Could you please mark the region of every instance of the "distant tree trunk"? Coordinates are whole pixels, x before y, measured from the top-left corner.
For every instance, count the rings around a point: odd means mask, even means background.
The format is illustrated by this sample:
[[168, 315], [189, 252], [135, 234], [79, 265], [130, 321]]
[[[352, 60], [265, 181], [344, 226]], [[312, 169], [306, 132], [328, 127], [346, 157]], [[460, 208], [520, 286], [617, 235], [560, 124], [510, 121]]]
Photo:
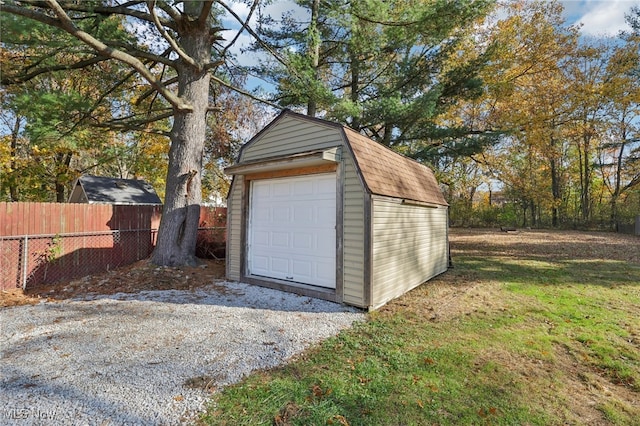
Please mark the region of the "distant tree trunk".
[[532, 199], [529, 204], [530, 209], [531, 213], [531, 223], [532, 227], [535, 227], [537, 224], [536, 205], [534, 201]]
[[[172, 128], [164, 208], [159, 228], [157, 244], [152, 256], [152, 263], [167, 266], [196, 265], [195, 250], [201, 202], [201, 176], [206, 127], [206, 121], [210, 76], [206, 69], [199, 69], [191, 65], [183, 63], [178, 68], [178, 95], [193, 107], [193, 112], [174, 111], [174, 123]], [[184, 33], [180, 41], [186, 53], [200, 64], [207, 64], [211, 53], [211, 44], [209, 40], [209, 26], [190, 22], [192, 28]], [[195, 2], [185, 2], [185, 8], [200, 6]]]
[[[552, 196], [553, 200], [552, 209], [552, 225], [554, 228], [558, 226], [559, 218], [559, 205], [561, 201], [560, 179], [557, 165], [557, 161], [555, 157], [555, 153], [552, 153], [552, 157], [550, 161], [551, 182]], [[555, 150], [556, 141], [552, 136], [551, 143], [552, 150]]]
[[[11, 139], [11, 143], [10, 152], [11, 160], [10, 162], [11, 170], [16, 170], [17, 166], [16, 160], [17, 156], [18, 136], [19, 136], [22, 118], [16, 115], [14, 126], [12, 130]], [[9, 177], [9, 192], [11, 201], [18, 201], [18, 190], [17, 183], [16, 179]]]
[[[355, 52], [350, 52], [349, 59], [350, 57], [351, 72], [350, 91], [351, 89], [350, 98], [351, 102], [355, 105], [359, 102], [359, 92], [360, 80], [359, 76], [360, 64], [358, 56]], [[359, 118], [359, 114], [356, 114], [352, 119], [350, 127], [357, 131], [360, 131], [361, 122]]]
[[56, 196], [56, 202], [61, 203], [65, 203], [67, 200], [65, 196], [65, 189], [68, 182], [68, 174], [73, 154], [71, 153], [67, 153], [63, 154], [57, 154], [56, 162], [60, 168], [58, 173], [56, 174], [54, 183]]
[[[311, 23], [309, 29], [309, 54], [311, 58], [311, 64], [313, 71], [314, 78], [318, 80], [318, 73], [320, 50], [320, 36], [318, 30], [319, 6], [321, 0], [313, 0], [311, 8]], [[317, 110], [317, 93], [311, 93], [308, 101], [307, 110], [307, 116], [315, 117]]]
[[615, 227], [618, 219], [617, 204], [618, 199], [621, 193], [621, 181], [623, 162], [624, 151], [626, 144], [626, 136], [627, 138], [626, 127], [623, 130], [621, 137], [622, 141], [620, 145], [620, 149], [618, 157], [616, 161], [615, 179], [613, 192], [611, 196], [611, 212], [610, 217], [612, 223]]

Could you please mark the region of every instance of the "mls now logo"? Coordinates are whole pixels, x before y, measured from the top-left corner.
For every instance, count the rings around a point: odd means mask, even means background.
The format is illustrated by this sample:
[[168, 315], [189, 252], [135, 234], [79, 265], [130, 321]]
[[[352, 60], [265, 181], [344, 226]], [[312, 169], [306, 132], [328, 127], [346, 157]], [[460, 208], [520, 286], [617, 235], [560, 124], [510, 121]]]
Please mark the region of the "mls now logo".
[[56, 412], [53, 410], [47, 411], [43, 411], [38, 409], [24, 408], [10, 408], [4, 410], [4, 418], [12, 420], [24, 420], [28, 419], [47, 420], [54, 420], [56, 417]]

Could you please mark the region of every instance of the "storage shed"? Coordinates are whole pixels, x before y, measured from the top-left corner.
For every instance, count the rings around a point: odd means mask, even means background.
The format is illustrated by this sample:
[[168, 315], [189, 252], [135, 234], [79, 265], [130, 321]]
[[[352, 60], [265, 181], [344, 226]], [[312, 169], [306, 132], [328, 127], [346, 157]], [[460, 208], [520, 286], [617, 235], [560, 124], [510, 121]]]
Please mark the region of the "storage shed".
[[447, 270], [449, 257], [448, 232], [448, 206], [430, 168], [395, 152], [342, 125], [285, 111], [241, 148], [237, 163], [224, 171], [233, 178], [227, 201], [227, 278], [347, 304], [367, 309], [374, 309]]
[[133, 179], [123, 179], [107, 177], [87, 175], [83, 175], [76, 180], [73, 185], [73, 189], [69, 198], [69, 203], [100, 203], [124, 205], [160, 205], [162, 202], [152, 186], [147, 182], [143, 180]]

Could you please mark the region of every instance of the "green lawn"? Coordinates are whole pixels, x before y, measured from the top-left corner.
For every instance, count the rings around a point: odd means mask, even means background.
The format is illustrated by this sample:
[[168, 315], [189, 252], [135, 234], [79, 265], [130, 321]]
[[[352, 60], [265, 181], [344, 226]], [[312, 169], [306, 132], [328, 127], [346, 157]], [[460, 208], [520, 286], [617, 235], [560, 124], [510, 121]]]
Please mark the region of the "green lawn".
[[451, 239], [455, 268], [369, 315], [369, 320], [324, 342], [282, 368], [255, 374], [215, 395], [201, 424], [222, 425], [368, 425], [489, 424], [522, 425], [605, 424], [640, 425], [640, 238], [613, 234], [542, 232], [532, 231], [510, 234], [488, 231], [453, 230]]

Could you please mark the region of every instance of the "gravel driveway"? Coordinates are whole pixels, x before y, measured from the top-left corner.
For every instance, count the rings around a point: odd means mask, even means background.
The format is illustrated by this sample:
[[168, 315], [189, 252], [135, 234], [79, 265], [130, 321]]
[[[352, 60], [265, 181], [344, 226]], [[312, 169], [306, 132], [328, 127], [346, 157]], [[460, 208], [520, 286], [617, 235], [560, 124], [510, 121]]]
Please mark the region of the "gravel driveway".
[[333, 335], [365, 317], [362, 312], [329, 302], [239, 283], [217, 283], [191, 291], [155, 291], [94, 297], [0, 309], [1, 338], [0, 387], [2, 406], [0, 424], [109, 425], [166, 425], [187, 423], [205, 408], [211, 392], [240, 379], [254, 370], [277, 366], [314, 343]]

